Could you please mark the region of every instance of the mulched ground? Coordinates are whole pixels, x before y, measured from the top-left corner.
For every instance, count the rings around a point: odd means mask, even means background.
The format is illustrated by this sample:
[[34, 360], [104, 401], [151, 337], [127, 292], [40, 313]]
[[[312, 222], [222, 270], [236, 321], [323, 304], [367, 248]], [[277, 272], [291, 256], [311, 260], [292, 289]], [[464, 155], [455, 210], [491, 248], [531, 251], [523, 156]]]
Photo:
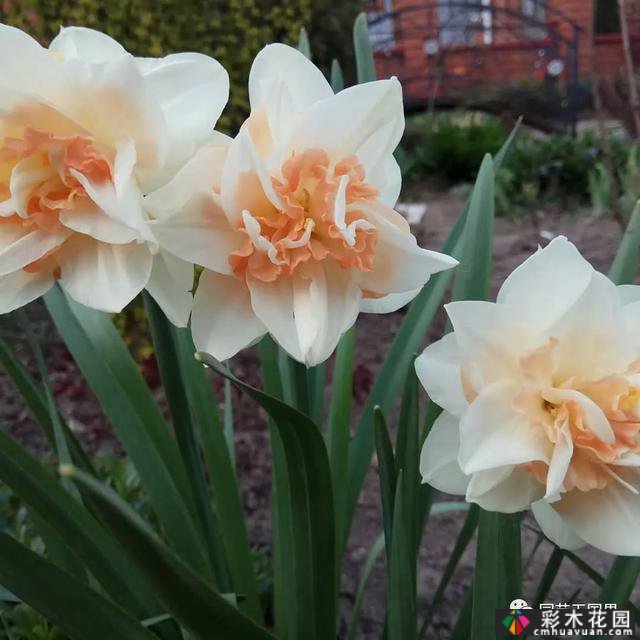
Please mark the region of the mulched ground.
[[[536, 216], [516, 221], [499, 219], [496, 226], [493, 287], [494, 293], [511, 270], [554, 234], [563, 234], [569, 237], [598, 269], [607, 271], [621, 236], [618, 226], [610, 219], [538, 212]], [[271, 465], [267, 429], [263, 414], [246, 398], [234, 392], [235, 432], [238, 471], [253, 544], [269, 547], [270, 535], [269, 509]], [[60, 407], [83, 444], [92, 452], [122, 452], [122, 448], [109, 427], [94, 397], [83, 381], [63, 344], [54, 335], [42, 306], [35, 304], [29, 310], [30, 316], [39, 318], [42, 330], [47, 337], [47, 360]], [[374, 461], [362, 492], [345, 560], [342, 584], [345, 626], [364, 560], [371, 545], [381, 530], [381, 519], [377, 472]], [[360, 411], [386, 350], [403, 318], [403, 311], [383, 316], [361, 316], [358, 322], [357, 358], [354, 374], [354, 401], [356, 414]], [[428, 602], [433, 593], [462, 521], [460, 513], [449, 513], [432, 518], [426, 531], [419, 569], [419, 593], [422, 607]], [[46, 446], [24, 405], [5, 376], [0, 375], [0, 422], [32, 449], [46, 456]], [[428, 213], [415, 230], [423, 246], [438, 248], [456, 216], [462, 200], [449, 194], [430, 199]], [[472, 547], [465, 556], [446, 594], [445, 601], [427, 637], [447, 639], [472, 573], [473, 553]], [[385, 613], [384, 559], [371, 576], [358, 637], [367, 640], [379, 637]], [[550, 600], [588, 602], [596, 596], [597, 589], [566, 561], [550, 595]], [[531, 600], [551, 549], [545, 542], [526, 566], [524, 598]], [[252, 384], [260, 385], [259, 363], [255, 353], [250, 350], [234, 359], [233, 368], [236, 375]], [[594, 566], [605, 572], [611, 559], [589, 548], [581, 554]], [[144, 363], [145, 376], [162, 403], [158, 376], [152, 361]], [[536, 536], [526, 531], [523, 536], [524, 558], [531, 553]], [[439, 318], [425, 340], [425, 345], [438, 337], [444, 319]], [[218, 380], [214, 384], [220, 392]]]

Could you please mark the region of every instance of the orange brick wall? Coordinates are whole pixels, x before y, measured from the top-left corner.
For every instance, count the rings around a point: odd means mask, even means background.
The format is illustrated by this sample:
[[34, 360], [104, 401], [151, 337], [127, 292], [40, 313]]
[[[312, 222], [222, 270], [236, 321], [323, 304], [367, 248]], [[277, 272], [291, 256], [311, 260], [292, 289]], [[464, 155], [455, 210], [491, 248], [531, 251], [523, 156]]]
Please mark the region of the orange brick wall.
[[[504, 29], [497, 27], [491, 45], [482, 45], [481, 34], [474, 35], [474, 46], [441, 47], [437, 55], [426, 55], [424, 42], [438, 39], [438, 22], [434, 0], [423, 2], [419, 0], [394, 0], [396, 45], [375, 55], [379, 77], [397, 76], [403, 81], [408, 99], [464, 91], [466, 87], [484, 83], [493, 84], [515, 82], [531, 78], [544, 78], [550, 57], [560, 56], [564, 60], [566, 51], [562, 43], [556, 43], [559, 49], [555, 52], [550, 39], [537, 41], [527, 40], [521, 31], [519, 19], [500, 14], [499, 20]], [[594, 0], [548, 0], [547, 21], [552, 31], [557, 29], [567, 40], [575, 37], [572, 24], [561, 18], [557, 12], [581, 27], [578, 58], [580, 77], [587, 77], [590, 72], [589, 32]], [[620, 37], [614, 34], [596, 37], [596, 65], [599, 73], [618, 74], [625, 64]], [[633, 51], [640, 61], [640, 9], [634, 9], [630, 24], [633, 38]], [[518, 14], [521, 6], [521, 0], [493, 0], [494, 4]], [[635, 8], [635, 0], [629, 0], [630, 7]], [[435, 76], [440, 80], [434, 84]]]

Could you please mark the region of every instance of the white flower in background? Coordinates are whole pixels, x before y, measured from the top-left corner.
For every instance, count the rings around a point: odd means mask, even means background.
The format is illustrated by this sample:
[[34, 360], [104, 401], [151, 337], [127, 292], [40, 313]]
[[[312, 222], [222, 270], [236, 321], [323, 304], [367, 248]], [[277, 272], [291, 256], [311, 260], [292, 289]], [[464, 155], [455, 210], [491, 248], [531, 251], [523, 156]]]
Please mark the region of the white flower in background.
[[119, 311], [146, 286], [174, 323], [185, 325], [190, 311], [193, 266], [165, 252], [159, 252], [141, 205], [142, 194], [166, 182], [212, 134], [213, 127], [228, 98], [228, 76], [218, 62], [206, 56], [192, 53], [171, 55], [161, 59], [134, 58], [109, 36], [84, 28], [63, 29], [47, 50], [22, 31], [0, 24], [0, 209], [0, 313], [12, 311], [46, 292], [57, 280], [77, 302], [110, 312]]
[[321, 72], [297, 50], [278, 44], [265, 47], [253, 63], [249, 80], [251, 114], [235, 140], [202, 150], [172, 183], [147, 198], [147, 207], [157, 220], [153, 230], [162, 246], [180, 258], [205, 266], [195, 298], [191, 325], [197, 348], [225, 360], [268, 332], [294, 359], [312, 366], [330, 356], [342, 334], [354, 323], [359, 311], [386, 312], [399, 308], [415, 296], [431, 274], [456, 265], [454, 258], [420, 248], [403, 217], [393, 210], [400, 188], [400, 172], [392, 154], [402, 135], [404, 124], [401, 87], [396, 79], [367, 83], [334, 94]]
[[446, 306], [454, 331], [427, 348], [415, 363], [418, 376], [433, 401], [443, 408], [422, 450], [421, 469], [424, 480], [445, 492], [462, 494], [488, 511], [514, 512], [531, 507], [545, 534], [562, 547], [573, 548], [586, 542], [613, 554], [640, 555], [640, 454], [640, 286], [616, 286], [603, 275], [595, 271], [566, 238], [558, 237], [523, 263], [505, 280], [496, 302], [455, 302]]

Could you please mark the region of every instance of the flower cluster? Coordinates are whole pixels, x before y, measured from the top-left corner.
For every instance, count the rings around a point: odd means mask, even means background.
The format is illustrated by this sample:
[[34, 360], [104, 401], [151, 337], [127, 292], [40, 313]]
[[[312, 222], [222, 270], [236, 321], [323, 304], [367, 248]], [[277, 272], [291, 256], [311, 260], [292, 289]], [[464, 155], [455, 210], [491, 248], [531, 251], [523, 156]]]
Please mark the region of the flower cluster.
[[[78, 302], [104, 311], [117, 312], [146, 288], [176, 325], [185, 326], [190, 316], [196, 347], [224, 360], [269, 332], [293, 358], [310, 365], [325, 360], [361, 311], [390, 311], [408, 302], [433, 273], [457, 264], [453, 258], [419, 248], [404, 219], [392, 209], [400, 189], [400, 172], [392, 155], [404, 128], [401, 88], [396, 79], [369, 83], [334, 94], [321, 72], [298, 51], [283, 45], [268, 46], [256, 57], [249, 80], [251, 114], [234, 140], [213, 131], [230, 89], [226, 71], [210, 57], [189, 53], [157, 59], [136, 59], [105, 34], [82, 28], [63, 29], [47, 50], [19, 30], [4, 26], [0, 30], [0, 44], [10, 60], [0, 71], [1, 121], [0, 164], [0, 312], [8, 312], [44, 294], [56, 281]], [[204, 268], [193, 300], [194, 264]]]
[[562, 547], [575, 548], [586, 542], [615, 554], [640, 555], [638, 532], [640, 517], [640, 286], [617, 286], [591, 267], [568, 240], [560, 236], [528, 259], [505, 280], [495, 303], [468, 301], [450, 303], [446, 308], [454, 331], [427, 348], [416, 362], [416, 371], [431, 398], [443, 408], [424, 445], [421, 461], [422, 478], [443, 491], [466, 495], [466, 499], [492, 511], [515, 512], [531, 507], [544, 533]]
[[[47, 292], [57, 282], [75, 301], [96, 309], [117, 313], [145, 288], [176, 326], [190, 325], [196, 348], [224, 361], [269, 333], [290, 356], [310, 367], [327, 359], [360, 312], [384, 313], [396, 310], [412, 299], [434, 273], [456, 266], [454, 258], [419, 247], [405, 219], [393, 209], [400, 191], [400, 171], [392, 154], [404, 130], [402, 91], [397, 79], [368, 82], [335, 94], [319, 69], [295, 49], [274, 43], [257, 55], [249, 75], [250, 115], [233, 140], [213, 129], [229, 97], [228, 75], [218, 62], [204, 55], [183, 52], [160, 59], [135, 58], [105, 34], [82, 28], [63, 29], [47, 49], [19, 30], [0, 25], [0, 46], [5, 62], [0, 69], [0, 314], [15, 310]], [[432, 400], [443, 408], [424, 445], [420, 467], [424, 480], [447, 492], [463, 494], [489, 511], [516, 512], [531, 507], [543, 531], [561, 546], [572, 547], [587, 542], [611, 552], [640, 555], [636, 531], [640, 523], [640, 288], [616, 286], [592, 268], [566, 239], [559, 237], [524, 263], [504, 283], [496, 303], [463, 301], [446, 306], [454, 331], [429, 347], [416, 362], [417, 373]]]

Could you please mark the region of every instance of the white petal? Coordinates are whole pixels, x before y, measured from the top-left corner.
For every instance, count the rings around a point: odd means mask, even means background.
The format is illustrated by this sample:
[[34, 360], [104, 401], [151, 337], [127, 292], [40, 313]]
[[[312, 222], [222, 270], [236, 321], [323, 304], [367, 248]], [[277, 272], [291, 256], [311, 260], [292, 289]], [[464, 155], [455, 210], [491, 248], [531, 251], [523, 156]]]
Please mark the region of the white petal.
[[88, 235], [99, 241], [115, 244], [126, 244], [138, 239], [138, 232], [119, 221], [109, 216], [92, 201], [87, 198], [75, 201], [73, 209], [63, 210], [60, 215], [60, 222], [68, 228], [83, 234]]
[[403, 307], [415, 298], [420, 293], [422, 286], [405, 292], [388, 294], [380, 297], [362, 298], [360, 305], [361, 312], [382, 314], [394, 312]]
[[568, 310], [548, 329], [549, 333], [558, 339], [557, 357], [559, 363], [556, 374], [561, 381], [574, 376], [581, 377], [586, 375], [590, 379], [595, 379], [620, 372], [625, 369], [634, 356], [630, 357], [626, 323], [623, 314], [617, 287], [603, 274], [593, 271], [589, 284]]
[[554, 388], [543, 391], [542, 396], [545, 400], [555, 404], [559, 404], [563, 402], [572, 402], [578, 405], [584, 418], [585, 427], [589, 429], [596, 437], [606, 443], [612, 444], [615, 440], [615, 435], [608, 419], [601, 408], [590, 398], [586, 395], [572, 389], [558, 389]]
[[[137, 168], [158, 169], [164, 165], [169, 151], [168, 146], [167, 124], [160, 106], [146, 85], [133, 57], [126, 55], [92, 67], [89, 74], [78, 79], [75, 91], [69, 93], [59, 107], [89, 132], [97, 142], [108, 148], [113, 148], [122, 141], [132, 140], [137, 154]], [[82, 101], [76, 98], [82, 94]]]
[[481, 383], [488, 384], [506, 378], [517, 379], [520, 374], [520, 358], [533, 348], [539, 346], [535, 341], [535, 332], [521, 320], [517, 312], [509, 306], [482, 301], [458, 301], [444, 306], [452, 323], [464, 362], [473, 366], [479, 373]]
[[62, 64], [47, 50], [22, 30], [6, 25], [0, 24], [0, 59], [4, 62], [0, 67], [0, 86], [10, 88], [14, 91], [24, 92], [32, 95], [53, 97], [65, 92], [67, 88], [65, 81], [65, 70]]
[[468, 407], [462, 384], [461, 373], [461, 357], [456, 338], [454, 333], [449, 333], [440, 340], [428, 346], [415, 361], [416, 374], [431, 400], [456, 417], [460, 417]]
[[582, 547], [586, 544], [566, 523], [553, 507], [545, 500], [539, 500], [531, 505], [532, 512], [546, 537], [562, 549], [572, 550], [576, 550]]
[[147, 246], [143, 244], [113, 245], [99, 242], [80, 236], [76, 236], [66, 243], [58, 255], [61, 269], [60, 283], [73, 299], [88, 307], [109, 312], [120, 312], [146, 285], [150, 277], [152, 266], [152, 257]]
[[263, 282], [253, 278], [248, 278], [253, 309], [275, 339], [292, 357], [308, 366], [312, 366], [326, 360], [335, 348], [340, 337], [353, 323], [357, 316], [360, 298], [358, 289], [349, 277], [349, 273], [330, 265], [316, 265], [301, 275], [297, 274], [290, 278], [280, 278], [274, 282]]
[[153, 257], [153, 266], [149, 280], [146, 285], [147, 290], [161, 308], [169, 320], [177, 327], [186, 327], [193, 304], [193, 297], [191, 293], [194, 283], [194, 269], [193, 264], [180, 259], [164, 251], [161, 251]]
[[618, 285], [617, 288], [621, 303], [625, 306], [640, 302], [640, 286], [636, 285]]
[[154, 219], [150, 224], [153, 235], [162, 247], [182, 259], [223, 274], [232, 274], [228, 259], [231, 253], [241, 247], [246, 236], [231, 227], [221, 207], [220, 199], [213, 191], [218, 184], [226, 152], [226, 145], [202, 148], [169, 183], [144, 198], [144, 207]]
[[367, 220], [373, 224], [378, 232], [373, 269], [369, 272], [361, 272], [358, 276], [361, 289], [379, 294], [397, 293], [411, 291], [423, 286], [429, 279], [432, 274], [455, 267], [458, 263], [454, 258], [419, 247], [415, 238], [408, 230], [408, 226], [401, 215], [381, 205], [359, 205], [356, 206], [365, 213]]
[[465, 495], [469, 479], [461, 470], [457, 460], [460, 443], [459, 432], [459, 421], [453, 416], [444, 410], [435, 421], [423, 445], [420, 458], [420, 470], [423, 481], [444, 492], [457, 495]]
[[555, 444], [549, 465], [547, 476], [546, 491], [544, 498], [549, 501], [554, 501], [560, 498], [560, 494], [564, 489], [564, 482], [574, 450], [573, 443], [568, 422], [565, 422], [560, 430], [558, 439]]
[[380, 201], [391, 207], [395, 206], [400, 192], [401, 184], [401, 173], [398, 164], [393, 155], [394, 150], [398, 143], [396, 128], [399, 124], [394, 121], [390, 121], [366, 140], [364, 144], [358, 149], [357, 154], [359, 160], [365, 168], [365, 181], [378, 189]]
[[208, 139], [227, 102], [229, 94], [229, 78], [227, 72], [216, 59], [197, 53], [180, 53], [170, 55], [160, 59], [136, 59], [136, 63], [143, 75], [145, 84], [162, 109], [167, 125], [167, 132], [170, 139], [171, 151], [169, 161], [178, 168]]
[[317, 323], [318, 327], [315, 337], [310, 343], [307, 352], [306, 364], [310, 366], [323, 362], [333, 353], [342, 335], [355, 323], [359, 310], [361, 293], [348, 271], [342, 269], [331, 263], [327, 262], [305, 273], [304, 277], [308, 279], [308, 286], [304, 287], [298, 299], [294, 292], [296, 320], [301, 335], [305, 324]]
[[[401, 85], [396, 78], [381, 80], [353, 86], [333, 96], [315, 103], [307, 109], [292, 135], [291, 148], [298, 150], [321, 148], [329, 150], [334, 158], [340, 159], [360, 152], [374, 135], [389, 125], [389, 130], [385, 132], [385, 144], [375, 145], [380, 149], [394, 149], [401, 137], [404, 127], [404, 114]], [[380, 158], [380, 152], [374, 162], [385, 161], [386, 157]]]
[[127, 54], [126, 50], [116, 41], [104, 33], [84, 27], [62, 27], [59, 33], [50, 43], [49, 50], [58, 54], [65, 60], [75, 58], [87, 63], [98, 63], [113, 59]]
[[255, 217], [267, 215], [272, 212], [274, 207], [281, 207], [281, 201], [273, 187], [270, 176], [264, 162], [257, 154], [255, 147], [247, 130], [243, 128], [230, 145], [222, 176], [221, 195], [223, 208], [232, 226], [236, 228], [240, 223], [243, 211], [248, 211]]
[[52, 274], [44, 269], [34, 273], [28, 273], [21, 269], [11, 273], [0, 277], [0, 314], [8, 313], [25, 305], [39, 297], [48, 291], [55, 281]]
[[493, 384], [483, 389], [462, 417], [460, 431], [461, 435], [460, 464], [464, 472], [468, 474], [483, 470], [510, 465], [515, 465], [538, 460], [549, 463], [551, 447], [543, 429], [530, 423], [527, 416], [516, 411], [512, 405], [521, 386], [507, 380]]
[[540, 499], [544, 492], [543, 486], [535, 480], [533, 476], [525, 470], [517, 467], [508, 466], [503, 468], [481, 471], [473, 474], [468, 488], [466, 497], [467, 501], [474, 502], [486, 510], [507, 513], [515, 513], [526, 509], [534, 502]]
[[564, 314], [576, 301], [584, 291], [590, 282], [593, 268], [580, 254], [574, 245], [562, 236], [553, 239], [547, 247], [540, 249], [525, 261], [508, 276], [498, 293], [497, 302], [507, 304], [516, 308], [540, 328], [548, 326]]
[[253, 312], [249, 291], [240, 280], [234, 277], [220, 275], [209, 271], [203, 271], [195, 295], [192, 316], [191, 327], [195, 345], [198, 350], [205, 352], [222, 361], [231, 357], [266, 333], [266, 329]]
[[[60, 232], [51, 233], [36, 228], [36, 229], [18, 237], [11, 241], [0, 245], [0, 275], [5, 275], [25, 267], [41, 258], [46, 254], [62, 245], [72, 232], [63, 228]], [[10, 239], [4, 234], [0, 233], [0, 241]], [[4, 227], [6, 223], [2, 223], [0, 227]]]
[[301, 115], [310, 105], [333, 95], [333, 91], [321, 71], [298, 50], [282, 44], [270, 44], [260, 51], [253, 62], [249, 78], [249, 95], [252, 110], [264, 108], [274, 140], [286, 140]]
[[640, 539], [638, 532], [640, 525], [640, 497], [616, 482], [612, 482], [605, 488], [600, 490], [582, 491], [574, 490], [564, 495], [561, 501], [554, 503], [554, 507], [568, 526], [586, 542], [606, 552], [618, 555], [640, 555]]
[[[135, 183], [132, 179], [127, 180], [125, 176], [126, 168], [121, 165], [121, 172], [115, 175], [119, 178], [118, 186], [108, 181], [98, 182], [93, 183], [85, 176], [73, 168], [69, 171], [78, 180], [91, 200], [102, 210], [104, 214], [124, 226], [128, 227], [135, 238], [151, 240], [142, 205], [142, 197]], [[122, 147], [123, 151], [126, 155], [126, 147]], [[74, 223], [81, 225], [80, 220]]]
[[56, 177], [54, 169], [50, 166], [43, 166], [42, 160], [35, 155], [18, 161], [12, 169], [9, 184], [12, 202], [15, 208], [15, 212], [25, 219], [28, 215], [29, 203], [32, 196], [34, 189], [47, 180]]

